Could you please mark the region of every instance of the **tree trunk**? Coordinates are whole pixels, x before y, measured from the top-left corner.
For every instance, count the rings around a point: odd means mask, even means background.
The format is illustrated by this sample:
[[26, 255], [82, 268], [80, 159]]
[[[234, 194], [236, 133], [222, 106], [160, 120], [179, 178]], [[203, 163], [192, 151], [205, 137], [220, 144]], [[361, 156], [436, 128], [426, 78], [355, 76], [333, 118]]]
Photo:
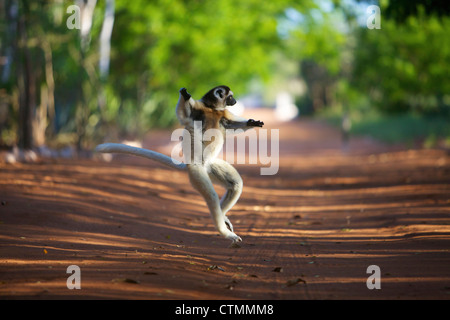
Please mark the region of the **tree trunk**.
[[107, 78], [109, 70], [110, 56], [110, 44], [112, 31], [113, 29], [114, 22], [115, 0], [106, 0], [106, 5], [103, 24], [100, 37], [100, 54], [99, 65], [100, 77], [103, 81]]
[[16, 0], [5, 1], [4, 7], [5, 6], [6, 27], [7, 33], [6, 31], [5, 37], [2, 41], [2, 47], [5, 48], [3, 53], [1, 54], [5, 56], [5, 63], [3, 66], [1, 76], [1, 82], [5, 83], [9, 80], [11, 72], [13, 62], [13, 58], [16, 50], [15, 45], [15, 40], [17, 36], [17, 28], [18, 22], [17, 22], [19, 6]]
[[20, 98], [19, 99], [19, 148], [26, 150], [32, 149], [33, 145], [32, 126], [32, 119], [36, 104], [36, 85], [35, 76], [31, 54], [27, 44], [28, 40], [27, 33], [26, 17], [29, 13], [28, 0], [22, 0], [23, 5], [21, 10], [19, 9], [18, 31], [19, 35], [18, 39], [19, 43], [19, 51], [21, 51], [21, 60], [19, 63], [18, 73]]

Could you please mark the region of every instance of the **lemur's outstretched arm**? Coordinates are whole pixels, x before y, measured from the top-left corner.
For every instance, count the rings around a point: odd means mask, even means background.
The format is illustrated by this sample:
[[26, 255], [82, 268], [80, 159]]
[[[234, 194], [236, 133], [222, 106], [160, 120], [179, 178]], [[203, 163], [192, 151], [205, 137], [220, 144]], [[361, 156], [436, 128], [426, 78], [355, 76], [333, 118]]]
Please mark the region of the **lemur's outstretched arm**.
[[226, 129], [242, 129], [245, 131], [252, 128], [257, 127], [262, 127], [264, 124], [264, 122], [251, 119], [247, 119], [239, 117], [226, 110], [224, 113], [224, 116], [221, 121], [222, 126]]
[[187, 92], [186, 88], [181, 88], [180, 91], [181, 96], [183, 97], [185, 101], [189, 101], [190, 100], [192, 96]]
[[180, 94], [178, 102], [176, 108], [176, 115], [180, 123], [180, 124], [185, 125], [189, 124], [192, 108], [195, 102], [187, 91], [186, 88], [183, 88], [179, 90]]

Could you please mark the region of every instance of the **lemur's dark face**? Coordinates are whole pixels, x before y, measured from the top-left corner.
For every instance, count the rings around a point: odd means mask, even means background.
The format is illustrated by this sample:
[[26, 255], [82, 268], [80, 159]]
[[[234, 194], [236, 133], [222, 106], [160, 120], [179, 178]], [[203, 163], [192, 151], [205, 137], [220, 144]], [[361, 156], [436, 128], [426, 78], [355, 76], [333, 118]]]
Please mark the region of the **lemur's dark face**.
[[225, 101], [227, 106], [231, 106], [235, 104], [236, 104], [236, 100], [234, 98], [232, 94], [228, 96]]
[[207, 93], [203, 96], [202, 100], [208, 107], [220, 110], [224, 110], [226, 106], [231, 106], [237, 103], [233, 96], [233, 93], [228, 86], [219, 86], [212, 89]]

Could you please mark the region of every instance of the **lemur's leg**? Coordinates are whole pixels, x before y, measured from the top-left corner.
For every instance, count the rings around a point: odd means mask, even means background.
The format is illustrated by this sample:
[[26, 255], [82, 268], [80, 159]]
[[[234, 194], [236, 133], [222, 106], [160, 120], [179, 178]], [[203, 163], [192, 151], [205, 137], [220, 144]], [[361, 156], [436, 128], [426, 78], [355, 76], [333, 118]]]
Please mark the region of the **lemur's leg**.
[[242, 179], [236, 169], [231, 165], [225, 161], [221, 159], [215, 159], [210, 165], [208, 169], [209, 176], [210, 176], [212, 181], [216, 182], [226, 188], [226, 191], [224, 195], [221, 200], [221, 207], [223, 215], [224, 220], [230, 230], [233, 231], [233, 227], [231, 223], [226, 214], [235, 204], [238, 200], [242, 192], [243, 184]]
[[202, 165], [191, 164], [187, 166], [189, 175], [190, 181], [193, 186], [204, 198], [209, 209], [214, 223], [217, 229], [221, 235], [235, 242], [242, 241], [242, 239], [233, 232], [228, 229], [224, 220], [224, 216], [221, 209], [218, 195], [215, 191], [212, 183], [205, 167]]

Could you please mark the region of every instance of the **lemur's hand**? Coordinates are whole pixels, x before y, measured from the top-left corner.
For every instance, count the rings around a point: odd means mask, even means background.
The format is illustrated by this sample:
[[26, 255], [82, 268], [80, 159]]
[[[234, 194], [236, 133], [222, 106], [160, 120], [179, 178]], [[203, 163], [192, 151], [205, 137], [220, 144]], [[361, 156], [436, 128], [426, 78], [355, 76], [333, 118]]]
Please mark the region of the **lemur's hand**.
[[254, 127], [262, 127], [264, 124], [264, 122], [251, 119], [250, 118], [247, 122], [247, 126]]
[[179, 92], [180, 92], [180, 93], [186, 101], [190, 99], [191, 97], [191, 95], [187, 92], [186, 88], [181, 88]]

